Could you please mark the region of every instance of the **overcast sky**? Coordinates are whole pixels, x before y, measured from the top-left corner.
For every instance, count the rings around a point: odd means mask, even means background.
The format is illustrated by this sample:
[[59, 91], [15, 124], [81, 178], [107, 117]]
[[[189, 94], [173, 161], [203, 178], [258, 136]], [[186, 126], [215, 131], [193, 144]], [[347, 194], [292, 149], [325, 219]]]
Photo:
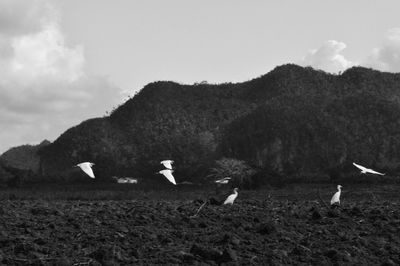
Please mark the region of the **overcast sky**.
[[205, 80], [211, 83], [244, 81], [266, 73], [279, 64], [294, 63], [333, 72], [342, 71], [351, 66], [360, 65], [391, 72], [400, 72], [400, 1], [339, 0], [335, 1], [308, 0], [300, 1], [279, 0], [274, 1], [258, 0], [245, 1], [227, 0], [78, 0], [0, 0], [0, 153], [15, 145], [39, 143], [43, 139], [54, 140], [68, 128], [88, 118], [102, 116], [149, 82], [160, 80], [169, 80], [189, 84]]

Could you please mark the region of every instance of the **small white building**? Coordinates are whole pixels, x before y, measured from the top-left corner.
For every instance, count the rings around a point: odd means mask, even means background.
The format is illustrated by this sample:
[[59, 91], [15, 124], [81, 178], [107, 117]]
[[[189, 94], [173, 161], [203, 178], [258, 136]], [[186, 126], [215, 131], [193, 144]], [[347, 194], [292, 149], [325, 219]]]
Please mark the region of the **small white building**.
[[116, 183], [123, 184], [136, 184], [138, 183], [138, 179], [137, 178], [127, 177], [119, 177], [113, 176], [112, 178], [116, 180], [118, 182]]

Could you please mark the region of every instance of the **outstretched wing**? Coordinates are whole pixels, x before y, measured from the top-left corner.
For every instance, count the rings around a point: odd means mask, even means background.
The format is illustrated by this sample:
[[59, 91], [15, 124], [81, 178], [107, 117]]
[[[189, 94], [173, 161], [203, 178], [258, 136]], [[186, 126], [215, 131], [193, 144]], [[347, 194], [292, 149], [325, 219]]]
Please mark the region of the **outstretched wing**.
[[175, 179], [173, 175], [172, 174], [172, 170], [163, 170], [159, 172], [164, 175], [169, 181], [175, 185], [176, 185]]
[[171, 160], [166, 160], [159, 162], [165, 166], [163, 167], [166, 167], [168, 169], [172, 169], [172, 165], [173, 161]]
[[370, 170], [366, 168], [353, 162], [353, 165], [360, 169], [360, 170], [365, 171]]
[[353, 165], [360, 169], [360, 170], [373, 174], [381, 175], [385, 175], [386, 174], [382, 173], [375, 171], [375, 170], [364, 167], [353, 162]]
[[217, 180], [213, 181], [218, 184], [227, 184], [228, 183], [230, 178], [229, 179], [225, 178]]
[[95, 178], [95, 176], [91, 167], [91, 164], [89, 163], [82, 163], [80, 164], [77, 165], [90, 177], [93, 178]]
[[372, 174], [383, 175], [384, 175], [386, 174], [375, 171], [371, 169], [368, 169], [367, 171]]

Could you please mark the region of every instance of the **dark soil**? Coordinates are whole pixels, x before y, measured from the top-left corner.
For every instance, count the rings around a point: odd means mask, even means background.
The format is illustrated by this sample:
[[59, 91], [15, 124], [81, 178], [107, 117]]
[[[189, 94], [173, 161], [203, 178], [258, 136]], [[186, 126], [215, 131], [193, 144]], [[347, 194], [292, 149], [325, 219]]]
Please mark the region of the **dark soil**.
[[69, 201], [65, 200], [44, 201], [40, 200], [0, 200], [0, 262], [7, 265], [183, 265], [341, 265], [400, 265], [400, 204], [398, 200], [391, 201], [367, 199], [348, 202], [335, 209], [329, 209], [318, 200], [290, 201], [273, 197], [262, 196], [241, 198], [239, 193], [239, 197], [233, 206], [206, 205], [197, 216], [192, 217], [201, 205], [201, 200], [192, 201], [174, 200]]

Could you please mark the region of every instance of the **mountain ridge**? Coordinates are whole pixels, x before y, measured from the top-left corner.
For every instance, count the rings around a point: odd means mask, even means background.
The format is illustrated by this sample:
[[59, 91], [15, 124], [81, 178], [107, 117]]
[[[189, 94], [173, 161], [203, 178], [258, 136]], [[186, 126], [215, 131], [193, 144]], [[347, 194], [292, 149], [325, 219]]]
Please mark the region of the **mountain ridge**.
[[[382, 72], [362, 67], [353, 67], [338, 75], [291, 64], [279, 66], [266, 74], [245, 82], [214, 84], [203, 83], [187, 85], [169, 81], [159, 81], [148, 84], [134, 96], [114, 110], [106, 117], [87, 120], [67, 130], [51, 144], [39, 150], [42, 174], [57, 177], [70, 175], [70, 166], [82, 161], [95, 161], [100, 178], [106, 178], [112, 175], [125, 175], [153, 178], [161, 159], [172, 158], [176, 161], [177, 174], [190, 180], [204, 177], [214, 161], [222, 157], [238, 158], [263, 169], [283, 174], [327, 173], [333, 168], [346, 169], [351, 159], [358, 158], [372, 165], [394, 171], [399, 167], [400, 154], [387, 147], [391, 145], [399, 148], [397, 127], [400, 123], [400, 74]], [[351, 141], [359, 141], [360, 145], [353, 145]], [[380, 126], [380, 130], [373, 127], [374, 123]], [[372, 141], [363, 141], [368, 135]], [[379, 122], [386, 121], [389, 125]]]

